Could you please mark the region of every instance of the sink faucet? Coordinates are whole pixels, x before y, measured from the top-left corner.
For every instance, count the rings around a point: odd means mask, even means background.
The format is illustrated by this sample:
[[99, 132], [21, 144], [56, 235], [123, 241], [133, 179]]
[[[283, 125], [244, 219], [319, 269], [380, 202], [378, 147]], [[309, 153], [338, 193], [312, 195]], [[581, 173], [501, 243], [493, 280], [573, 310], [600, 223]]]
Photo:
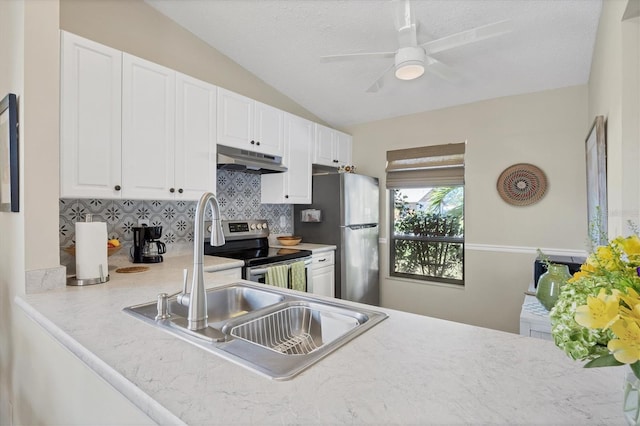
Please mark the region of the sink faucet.
[[198, 202], [195, 214], [194, 228], [194, 255], [193, 276], [190, 294], [186, 295], [186, 276], [185, 280], [183, 293], [178, 296], [178, 302], [184, 305], [188, 304], [188, 320], [187, 325], [189, 330], [200, 330], [208, 327], [207, 316], [207, 302], [204, 287], [203, 271], [204, 253], [204, 222], [206, 207], [210, 205], [212, 216], [212, 220], [210, 244], [213, 246], [220, 246], [225, 243], [225, 239], [222, 230], [220, 218], [219, 206], [214, 194], [206, 191], [202, 196]]

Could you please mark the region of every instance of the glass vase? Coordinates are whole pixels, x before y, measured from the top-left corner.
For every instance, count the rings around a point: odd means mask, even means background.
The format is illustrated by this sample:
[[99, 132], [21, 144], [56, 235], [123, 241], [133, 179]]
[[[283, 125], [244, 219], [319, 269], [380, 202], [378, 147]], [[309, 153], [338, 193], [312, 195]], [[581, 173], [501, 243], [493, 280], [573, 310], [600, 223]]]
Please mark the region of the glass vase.
[[629, 425], [640, 425], [640, 395], [639, 391], [640, 387], [640, 382], [633, 372], [629, 372], [625, 377], [624, 388], [623, 411], [625, 419]]
[[557, 264], [549, 264], [549, 266], [547, 271], [539, 277], [537, 285], [536, 297], [547, 310], [551, 310], [557, 301], [561, 286], [566, 283], [571, 276], [567, 265]]

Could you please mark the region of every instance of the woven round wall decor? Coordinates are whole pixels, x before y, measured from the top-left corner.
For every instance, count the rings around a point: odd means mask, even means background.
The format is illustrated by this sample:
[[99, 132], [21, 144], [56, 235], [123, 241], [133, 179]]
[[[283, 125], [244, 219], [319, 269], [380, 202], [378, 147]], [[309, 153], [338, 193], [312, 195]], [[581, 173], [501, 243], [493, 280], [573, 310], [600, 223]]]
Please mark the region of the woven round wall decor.
[[534, 165], [523, 163], [510, 166], [502, 172], [497, 182], [497, 189], [503, 200], [509, 204], [517, 206], [525, 206], [533, 204], [539, 201], [545, 194], [547, 187], [547, 178], [543, 171]]

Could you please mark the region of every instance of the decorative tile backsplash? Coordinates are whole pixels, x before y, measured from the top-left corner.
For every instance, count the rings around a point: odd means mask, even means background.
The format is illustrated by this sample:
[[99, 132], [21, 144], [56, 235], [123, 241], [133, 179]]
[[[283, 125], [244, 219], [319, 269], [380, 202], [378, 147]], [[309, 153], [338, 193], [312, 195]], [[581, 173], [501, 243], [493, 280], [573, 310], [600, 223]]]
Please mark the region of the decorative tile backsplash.
[[[73, 199], [59, 199], [59, 221], [60, 247], [66, 247], [74, 244], [75, 236], [75, 222], [84, 220], [86, 214], [92, 214], [95, 221], [103, 221], [107, 223], [108, 238], [118, 238], [125, 247], [132, 245], [133, 236], [132, 228], [137, 226], [140, 219], [148, 220], [151, 226], [163, 226], [162, 240], [166, 245], [169, 253], [173, 244], [193, 242], [195, 209], [198, 203], [194, 201], [128, 200]], [[284, 204], [261, 204], [261, 181], [260, 175], [234, 171], [218, 170], [217, 179], [217, 196], [222, 218], [227, 220], [242, 219], [267, 219], [271, 234], [289, 234], [293, 232], [293, 206]], [[285, 227], [280, 227], [282, 217]], [[207, 208], [207, 217], [211, 216]]]

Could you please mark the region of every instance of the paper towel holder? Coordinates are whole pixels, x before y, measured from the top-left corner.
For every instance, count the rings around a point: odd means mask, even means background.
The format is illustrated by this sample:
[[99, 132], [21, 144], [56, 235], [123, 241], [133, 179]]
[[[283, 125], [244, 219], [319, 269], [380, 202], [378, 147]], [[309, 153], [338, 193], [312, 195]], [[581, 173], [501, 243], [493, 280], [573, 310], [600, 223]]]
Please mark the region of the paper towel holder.
[[75, 275], [67, 276], [67, 286], [82, 286], [98, 284], [104, 283], [109, 281], [109, 275], [104, 276], [102, 265], [99, 265], [100, 277], [88, 279], [77, 279]]
[[[103, 265], [99, 265], [99, 277], [87, 279], [78, 279], [75, 275], [71, 275], [67, 277], [67, 286], [82, 286], [99, 284], [104, 283], [109, 281], [109, 274], [105, 275], [103, 269]], [[85, 214], [85, 222], [92, 222], [92, 214]]]

